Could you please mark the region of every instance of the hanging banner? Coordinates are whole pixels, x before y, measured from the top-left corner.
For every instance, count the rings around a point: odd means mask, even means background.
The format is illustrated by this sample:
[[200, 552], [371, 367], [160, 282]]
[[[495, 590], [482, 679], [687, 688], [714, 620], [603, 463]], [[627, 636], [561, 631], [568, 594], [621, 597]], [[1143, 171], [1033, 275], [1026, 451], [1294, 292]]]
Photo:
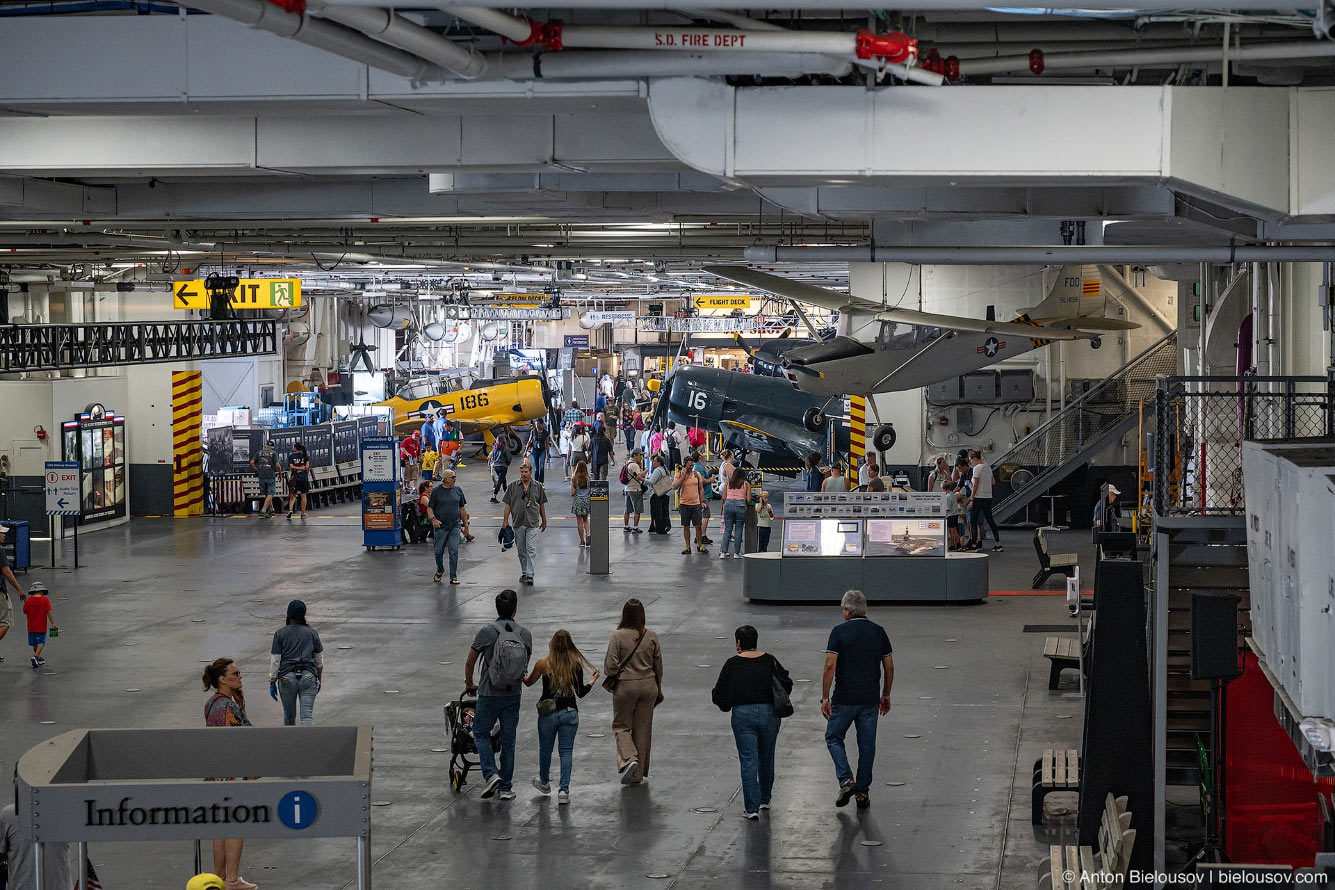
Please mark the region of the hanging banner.
[[692, 299], [695, 307], [702, 310], [711, 309], [738, 310], [746, 311], [750, 309], [751, 301], [750, 295], [695, 295]]

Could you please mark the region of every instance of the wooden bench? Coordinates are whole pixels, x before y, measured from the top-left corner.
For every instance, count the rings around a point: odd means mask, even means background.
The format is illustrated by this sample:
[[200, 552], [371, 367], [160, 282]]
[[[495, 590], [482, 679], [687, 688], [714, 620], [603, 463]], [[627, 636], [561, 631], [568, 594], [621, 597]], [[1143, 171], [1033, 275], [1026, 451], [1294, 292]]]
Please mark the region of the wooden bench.
[[1061, 672], [1068, 669], [1080, 669], [1080, 642], [1073, 638], [1050, 636], [1045, 639], [1043, 654], [1050, 662], [1049, 690], [1058, 690]]
[[1040, 589], [1053, 574], [1060, 574], [1068, 578], [1073, 576], [1078, 562], [1078, 555], [1073, 553], [1049, 554], [1043, 529], [1039, 528], [1035, 532], [1033, 543], [1040, 562], [1040, 568], [1033, 578], [1031, 585], [1033, 589]]
[[1097, 848], [1071, 845], [1054, 845], [1050, 847], [1050, 855], [1040, 863], [1039, 890], [1100, 890], [1104, 888], [1124, 888], [1127, 877], [1136, 831], [1129, 827], [1133, 815], [1127, 810], [1126, 796], [1114, 798], [1110, 792], [1106, 799], [1097, 840]]
[[1078, 749], [1052, 749], [1044, 749], [1042, 757], [1035, 761], [1033, 773], [1031, 821], [1035, 826], [1043, 823], [1043, 801], [1047, 794], [1053, 791], [1079, 791], [1081, 774]]

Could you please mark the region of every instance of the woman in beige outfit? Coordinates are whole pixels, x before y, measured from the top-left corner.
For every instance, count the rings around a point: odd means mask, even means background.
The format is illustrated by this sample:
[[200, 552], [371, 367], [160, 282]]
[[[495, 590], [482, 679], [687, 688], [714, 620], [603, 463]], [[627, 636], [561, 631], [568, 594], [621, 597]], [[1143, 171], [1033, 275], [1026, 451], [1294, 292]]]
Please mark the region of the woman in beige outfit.
[[618, 770], [623, 784], [637, 784], [648, 777], [654, 708], [665, 699], [662, 693], [662, 656], [657, 634], [646, 629], [645, 610], [640, 600], [632, 598], [625, 603], [620, 623], [609, 643], [604, 665], [605, 676], [617, 678], [613, 699], [613, 728], [617, 750]]

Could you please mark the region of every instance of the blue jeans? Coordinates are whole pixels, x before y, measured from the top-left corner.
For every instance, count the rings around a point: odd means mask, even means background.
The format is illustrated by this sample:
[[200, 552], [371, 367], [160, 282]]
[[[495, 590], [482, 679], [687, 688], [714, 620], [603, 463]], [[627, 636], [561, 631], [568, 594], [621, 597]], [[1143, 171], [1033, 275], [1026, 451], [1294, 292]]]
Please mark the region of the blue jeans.
[[[521, 701], [521, 695], [506, 696], [478, 696], [473, 725], [473, 735], [484, 780], [499, 772], [501, 790], [510, 790], [512, 786], [517, 731]], [[500, 725], [500, 761], [498, 770], [490, 742], [490, 731], [499, 719]]]
[[761, 804], [770, 802], [774, 776], [775, 749], [781, 722], [775, 715], [773, 706], [768, 704], [749, 704], [732, 707], [731, 723], [738, 752], [745, 812], [756, 813]]
[[841, 784], [854, 777], [848, 761], [844, 739], [849, 727], [855, 725], [858, 750], [858, 765], [855, 786], [862, 793], [870, 790], [875, 753], [878, 714], [878, 704], [860, 705], [832, 705], [832, 715], [828, 721], [825, 736], [827, 746], [835, 766], [837, 779]]
[[448, 547], [449, 555], [449, 575], [451, 579], [457, 578], [458, 560], [461, 535], [461, 526], [456, 526], [447, 530], [444, 526], [434, 531], [433, 539], [436, 567], [437, 573], [444, 573], [443, 558], [444, 552]]
[[317, 678], [314, 672], [304, 671], [299, 675], [292, 673], [280, 677], [278, 683], [278, 691], [283, 710], [283, 725], [296, 725], [299, 700], [300, 708], [300, 724], [307, 727], [313, 723], [313, 709], [317, 691]]
[[560, 774], [559, 791], [569, 791], [573, 759], [573, 747], [579, 724], [579, 711], [566, 708], [538, 718], [539, 752], [539, 779], [546, 784], [550, 779], [550, 764], [554, 744], [559, 744]]
[[740, 555], [742, 551], [747, 508], [744, 502], [736, 500], [728, 500], [723, 506], [722, 514], [723, 526], [723, 539], [720, 552], [728, 553], [730, 540], [734, 539], [733, 552]]
[[547, 457], [547, 453], [545, 449], [535, 450], [530, 452], [533, 469], [533, 478], [538, 482], [545, 483], [545, 465]]
[[513, 530], [515, 534], [515, 548], [518, 554], [522, 575], [530, 577], [534, 576], [537, 547], [537, 537], [540, 532], [540, 528], [520, 525], [514, 525]]

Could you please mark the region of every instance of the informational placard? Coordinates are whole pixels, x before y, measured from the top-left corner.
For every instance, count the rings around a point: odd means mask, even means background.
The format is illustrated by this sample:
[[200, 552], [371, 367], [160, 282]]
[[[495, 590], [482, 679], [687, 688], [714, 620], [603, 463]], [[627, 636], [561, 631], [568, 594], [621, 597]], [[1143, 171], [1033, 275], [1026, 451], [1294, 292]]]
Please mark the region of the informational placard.
[[565, 334], [563, 337], [563, 346], [567, 348], [589, 348], [589, 334]]
[[[229, 305], [235, 309], [288, 309], [301, 307], [301, 281], [297, 279], [240, 279], [238, 286], [230, 298]], [[211, 309], [211, 299], [203, 280], [176, 281], [172, 286], [174, 308], [184, 310]]]
[[46, 461], [45, 466], [45, 495], [47, 515], [77, 515], [81, 514], [80, 499], [80, 464], [76, 461]]
[[945, 523], [943, 519], [869, 519], [865, 521], [866, 533], [865, 556], [945, 556], [947, 544]]
[[573, 370], [575, 348], [562, 348], [558, 350], [558, 358], [557, 369], [561, 371]]
[[591, 480], [589, 484], [590, 498], [591, 501], [608, 501], [610, 490], [608, 481], [604, 480]]
[[844, 556], [849, 557], [861, 557], [863, 550], [863, 521], [859, 519], [785, 519], [782, 557]]
[[396, 457], [398, 449], [397, 442], [391, 438], [373, 440], [364, 438], [361, 456], [363, 482], [395, 482]]
[[394, 490], [386, 491], [363, 491], [363, 529], [369, 531], [393, 531], [396, 526], [397, 504], [398, 492]]

